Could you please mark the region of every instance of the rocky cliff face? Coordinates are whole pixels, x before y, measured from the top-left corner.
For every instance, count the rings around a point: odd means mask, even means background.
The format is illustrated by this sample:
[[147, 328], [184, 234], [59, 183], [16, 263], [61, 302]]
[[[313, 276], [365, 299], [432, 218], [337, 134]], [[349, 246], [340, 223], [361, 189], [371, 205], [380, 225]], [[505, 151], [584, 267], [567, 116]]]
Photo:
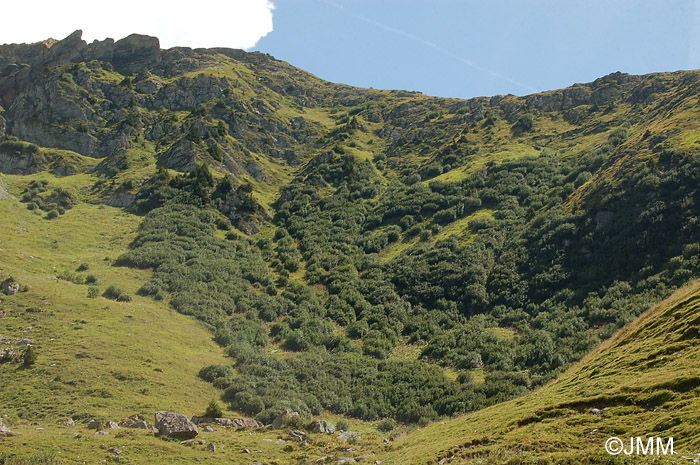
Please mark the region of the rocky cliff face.
[[[285, 162], [297, 158], [297, 154], [310, 138], [320, 136], [320, 124], [277, 117], [274, 102], [280, 98], [269, 89], [278, 89], [294, 68], [267, 56], [226, 49], [202, 50], [179, 48], [162, 51], [157, 38], [135, 34], [115, 42], [111, 39], [86, 44], [78, 30], [61, 41], [49, 40], [37, 44], [0, 45], [0, 105], [5, 108], [4, 120], [0, 111], [0, 131], [41, 146], [66, 149], [97, 158], [121, 156], [132, 148], [147, 141], [155, 143], [158, 157], [169, 167], [185, 171], [192, 170], [198, 160], [223, 167], [234, 174], [249, 174], [256, 179], [265, 179], [265, 174], [251, 157], [251, 152], [264, 154]], [[217, 77], [204, 72], [193, 76], [190, 71], [210, 69], [228, 63], [227, 76]], [[278, 74], [274, 82], [265, 74], [266, 86], [257, 75], [259, 70]], [[299, 79], [311, 79], [310, 75], [296, 70]], [[184, 111], [191, 114], [186, 119], [181, 116]], [[243, 62], [245, 68], [234, 69]]]
[[[115, 130], [100, 131], [96, 129], [105, 119], [101, 111], [104, 107], [96, 104], [95, 98], [109, 99], [112, 105], [122, 106], [132, 101], [116, 88], [116, 83], [106, 88], [91, 77], [85, 69], [77, 78], [84, 81], [86, 88], [75, 82], [75, 78], [65, 72], [65, 65], [74, 64], [76, 70], [81, 67], [76, 64], [96, 61], [103, 64], [92, 68], [109, 72], [113, 68], [128, 73], [154, 66], [160, 61], [161, 53], [158, 38], [139, 35], [132, 35], [116, 42], [110, 39], [89, 44], [82, 40], [82, 31], [77, 31], [60, 41], [50, 40], [33, 44], [0, 45], [0, 104], [6, 108], [8, 132], [20, 138], [44, 146], [68, 149], [90, 156], [101, 157], [110, 155], [124, 148], [122, 131]], [[1, 126], [4, 134], [4, 120]]]
[[5, 77], [24, 67], [37, 68], [45, 68], [58, 66], [72, 62], [97, 60], [112, 63], [116, 68], [131, 72], [156, 65], [160, 61], [161, 53], [160, 46], [158, 38], [137, 34], [133, 34], [116, 42], [109, 38], [102, 41], [95, 41], [88, 45], [82, 38], [82, 31], [77, 30], [64, 39], [59, 41], [52, 39], [32, 44], [12, 44], [0, 45], [0, 75]]

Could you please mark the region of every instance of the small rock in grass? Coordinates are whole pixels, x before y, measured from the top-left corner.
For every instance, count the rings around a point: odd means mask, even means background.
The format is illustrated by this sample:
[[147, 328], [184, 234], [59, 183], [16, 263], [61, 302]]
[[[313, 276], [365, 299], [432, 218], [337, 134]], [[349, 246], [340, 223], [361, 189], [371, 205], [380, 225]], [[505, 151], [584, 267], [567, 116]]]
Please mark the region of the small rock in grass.
[[100, 430], [103, 428], [103, 424], [101, 421], [97, 420], [90, 420], [88, 424], [88, 429], [91, 429]]
[[107, 421], [104, 426], [105, 429], [119, 429], [120, 427], [115, 422], [111, 421]]

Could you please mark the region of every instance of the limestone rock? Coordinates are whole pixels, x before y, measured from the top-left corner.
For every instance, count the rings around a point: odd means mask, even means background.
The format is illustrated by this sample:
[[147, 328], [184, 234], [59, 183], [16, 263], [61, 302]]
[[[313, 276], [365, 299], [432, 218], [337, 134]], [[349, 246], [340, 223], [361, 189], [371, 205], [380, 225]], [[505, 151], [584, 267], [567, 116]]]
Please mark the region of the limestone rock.
[[1, 286], [3, 293], [9, 296], [14, 295], [18, 293], [20, 288], [19, 284], [10, 278], [8, 278], [2, 282]]
[[362, 438], [360, 434], [356, 432], [350, 431], [343, 431], [338, 434], [338, 438], [341, 439], [345, 440], [349, 442], [356, 442], [361, 440]]
[[193, 171], [196, 167], [197, 156], [198, 152], [197, 147], [193, 142], [183, 137], [181, 140], [175, 143], [166, 151], [159, 156], [159, 160], [164, 167], [179, 171], [188, 172]]
[[335, 431], [335, 426], [329, 422], [323, 420], [313, 421], [312, 428], [312, 433], [320, 433], [333, 434]]
[[108, 62], [111, 62], [114, 50], [114, 39], [108, 38], [102, 41], [95, 40], [86, 47], [85, 54], [85, 60], [96, 60]]
[[43, 64], [47, 67], [53, 67], [62, 65], [82, 58], [82, 53], [87, 47], [87, 43], [82, 40], [82, 30], [76, 30], [66, 38], [56, 43], [47, 50]]
[[24, 153], [11, 153], [0, 148], [0, 172], [7, 174], [22, 175], [32, 174], [40, 170], [41, 166], [37, 163], [36, 159], [32, 154]]
[[124, 419], [119, 422], [119, 426], [125, 428], [140, 429], [144, 429], [152, 431], [158, 431], [153, 426], [147, 423], [142, 415], [138, 414], [134, 414]]
[[191, 420], [195, 425], [211, 423], [223, 426], [238, 428], [243, 428], [252, 429], [265, 427], [262, 423], [252, 418], [233, 419], [225, 418], [214, 418], [193, 416]]
[[88, 429], [102, 430], [103, 428], [103, 422], [98, 420], [90, 420], [88, 424]]
[[130, 74], [148, 67], [154, 66], [160, 62], [161, 54], [159, 40], [155, 37], [137, 34], [133, 34], [115, 43], [112, 58], [112, 63], [118, 68]]
[[177, 438], [186, 439], [190, 439], [196, 437], [198, 434], [197, 426], [193, 423], [185, 416], [180, 414], [164, 411], [160, 411], [155, 414], [155, 425], [161, 435]]
[[298, 442], [303, 442], [308, 441], [309, 437], [308, 436], [305, 432], [297, 430], [294, 430], [289, 432], [290, 437]]
[[116, 192], [104, 200], [104, 204], [115, 207], [128, 207], [132, 205], [135, 201], [136, 195], [128, 192]]
[[104, 426], [105, 429], [119, 429], [120, 427], [113, 421], [107, 421]]
[[4, 419], [0, 418], [0, 438], [4, 437], [14, 436], [16, 434], [10, 430], [5, 424], [4, 426], [3, 420]]
[[285, 411], [276, 417], [272, 424], [272, 429], [279, 429], [282, 427], [299, 421], [300, 417], [299, 413], [290, 409], [286, 409]]

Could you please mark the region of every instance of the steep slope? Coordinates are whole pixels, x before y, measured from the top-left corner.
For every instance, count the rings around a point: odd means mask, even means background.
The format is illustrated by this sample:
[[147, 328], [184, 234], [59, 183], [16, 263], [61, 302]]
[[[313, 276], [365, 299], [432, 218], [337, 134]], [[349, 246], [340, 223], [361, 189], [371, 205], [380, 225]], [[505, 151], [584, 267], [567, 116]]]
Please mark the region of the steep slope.
[[[521, 398], [500, 404], [475, 413], [431, 425], [401, 438], [391, 447], [392, 451], [383, 457], [387, 463], [485, 463], [684, 463], [679, 455], [694, 458], [700, 451], [700, 422], [698, 403], [700, 380], [698, 374], [700, 282], [695, 281], [643, 314], [638, 320], [626, 327], [553, 382]], [[674, 449], [677, 455], [666, 458], [633, 456], [628, 459], [623, 455], [616, 461], [604, 451], [605, 440], [612, 436], [623, 438], [650, 437], [674, 438]]]
[[[207, 330], [196, 322], [169, 309], [166, 305], [133, 294], [149, 273], [115, 268], [110, 264], [127, 247], [141, 219], [114, 208], [81, 202], [55, 221], [48, 221], [28, 210], [16, 198], [4, 197], [0, 203], [0, 267], [3, 276], [11, 275], [24, 289], [16, 295], [0, 297], [2, 349], [16, 352], [20, 359], [24, 348], [19, 342], [25, 338], [35, 345], [38, 356], [34, 369], [25, 369], [6, 360], [0, 366], [2, 381], [0, 416], [10, 421], [26, 422], [72, 417], [77, 419], [110, 417], [115, 420], [142, 411], [169, 408], [196, 412], [204, 409], [208, 401], [218, 396], [216, 390], [195, 376], [203, 364], [224, 362], [225, 358]], [[86, 176], [57, 179], [50, 176], [37, 175], [55, 185], [78, 192], [90, 181]], [[117, 286], [134, 298], [129, 302], [117, 302], [98, 296], [111, 285]], [[1, 182], [11, 192], [19, 193], [17, 186], [29, 182], [24, 176], [3, 176]], [[86, 276], [93, 276], [97, 282], [85, 284]], [[97, 295], [88, 298], [90, 288], [98, 289]], [[79, 272], [75, 271], [82, 265], [89, 269]]]

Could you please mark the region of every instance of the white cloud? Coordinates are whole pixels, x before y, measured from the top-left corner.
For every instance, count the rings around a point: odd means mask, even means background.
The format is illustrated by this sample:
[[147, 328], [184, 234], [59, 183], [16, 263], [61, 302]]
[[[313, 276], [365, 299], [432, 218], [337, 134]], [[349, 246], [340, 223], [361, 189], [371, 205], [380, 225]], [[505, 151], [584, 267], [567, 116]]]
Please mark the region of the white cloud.
[[89, 42], [110, 37], [117, 40], [134, 32], [159, 37], [162, 49], [176, 46], [199, 47], [223, 47], [248, 49], [254, 46], [258, 40], [273, 30], [272, 13], [274, 6], [270, 0], [119, 0], [115, 2], [107, 2], [91, 0], [12, 1], [2, 6], [3, 25], [0, 29], [0, 43], [30, 43], [50, 38], [61, 39], [78, 29], [83, 30], [83, 39]]

